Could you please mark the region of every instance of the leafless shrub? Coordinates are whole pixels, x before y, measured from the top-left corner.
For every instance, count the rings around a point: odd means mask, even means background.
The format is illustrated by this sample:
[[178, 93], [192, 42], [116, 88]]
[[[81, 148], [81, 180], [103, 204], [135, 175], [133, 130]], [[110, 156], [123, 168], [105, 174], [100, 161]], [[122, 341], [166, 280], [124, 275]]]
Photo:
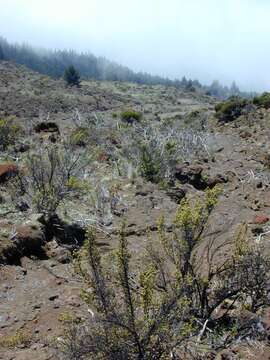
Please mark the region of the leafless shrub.
[[21, 199], [27, 202], [29, 206], [39, 213], [43, 213], [48, 220], [54, 215], [61, 202], [69, 195], [82, 189], [83, 185], [82, 181], [84, 170], [90, 160], [82, 152], [73, 152], [71, 148], [65, 145], [52, 145], [48, 144], [36, 149], [35, 153], [29, 152], [27, 156], [25, 169], [19, 175], [13, 184], [13, 196], [15, 201]]
[[169, 180], [172, 178], [176, 164], [180, 162], [191, 162], [197, 158], [211, 158], [211, 150], [210, 146], [212, 142], [211, 137], [209, 134], [192, 130], [185, 130], [156, 123], [144, 123], [143, 125], [137, 124], [132, 127], [126, 128], [122, 128], [121, 135], [121, 143], [122, 145], [120, 157], [123, 163], [127, 162], [140, 172], [148, 180], [156, 182], [162, 180]]
[[254, 188], [260, 181], [263, 186], [269, 186], [270, 182], [270, 175], [268, 172], [262, 171], [257, 171], [255, 174], [253, 170], [249, 170], [246, 175], [242, 176], [244, 177], [239, 178], [239, 180], [243, 187], [243, 189], [245, 185], [252, 185]]
[[75, 140], [82, 135], [84, 139], [84, 145], [89, 146], [100, 146], [106, 151], [111, 154], [112, 150], [112, 138], [117, 128], [117, 123], [109, 118], [100, 114], [94, 113], [87, 115], [82, 115], [76, 108], [72, 117], [72, 121], [75, 126], [75, 128], [71, 137], [71, 141], [75, 134]]

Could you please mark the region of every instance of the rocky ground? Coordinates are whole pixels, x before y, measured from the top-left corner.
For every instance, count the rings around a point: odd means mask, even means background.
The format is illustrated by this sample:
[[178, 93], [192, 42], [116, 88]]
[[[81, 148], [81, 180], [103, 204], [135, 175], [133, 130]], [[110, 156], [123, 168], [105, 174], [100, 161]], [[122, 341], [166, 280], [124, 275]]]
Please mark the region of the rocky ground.
[[[148, 183], [142, 179], [135, 181], [122, 179], [118, 189], [118, 195], [120, 199], [119, 212], [115, 213], [109, 223], [105, 225], [106, 233], [99, 231], [100, 246], [106, 251], [114, 247], [117, 237], [117, 230], [124, 216], [127, 223], [128, 240], [132, 250], [139, 256], [146, 243], [149, 229], [153, 238], [157, 237], [157, 220], [164, 213], [168, 229], [183, 193], [187, 196], [200, 195], [204, 189], [214, 183], [221, 184], [223, 191], [216, 208], [211, 216], [209, 226], [204, 236], [206, 242], [214, 236], [217, 244], [233, 238], [238, 227], [242, 224], [247, 224], [249, 237], [265, 244], [265, 251], [269, 251], [270, 229], [270, 176], [269, 111], [257, 111], [250, 119], [240, 118], [232, 123], [220, 125], [213, 119], [213, 107], [216, 101], [209, 97], [166, 87], [90, 81], [83, 82], [81, 88], [66, 88], [63, 82], [50, 79], [10, 63], [0, 63], [0, 117], [16, 116], [16, 120], [24, 124], [41, 121], [47, 118], [57, 124], [62, 135], [70, 127], [76, 108], [81, 114], [94, 113], [107, 117], [131, 107], [142, 112], [148, 121], [178, 119], [183, 122], [188, 115], [197, 111], [206, 114], [209, 134], [215, 135], [215, 146], [210, 158], [190, 164], [179, 164], [175, 173], [178, 182], [176, 188], [163, 189], [157, 184]], [[56, 359], [52, 347], [63, 332], [68, 314], [83, 319], [89, 316], [89, 310], [80, 298], [81, 280], [75, 273], [72, 260], [72, 252], [53, 237], [48, 239], [41, 217], [30, 210], [14, 212], [7, 194], [9, 178], [5, 176], [10, 160], [4, 151], [0, 156], [0, 345], [0, 360], [34, 360]], [[86, 218], [89, 211], [89, 203], [86, 197], [69, 201], [61, 207], [61, 214], [70, 211], [66, 218], [79, 223], [79, 217]], [[238, 349], [243, 359], [270, 359], [267, 347], [248, 350]], [[269, 312], [265, 311], [265, 321], [270, 327]], [[224, 257], [229, 249], [224, 249]]]

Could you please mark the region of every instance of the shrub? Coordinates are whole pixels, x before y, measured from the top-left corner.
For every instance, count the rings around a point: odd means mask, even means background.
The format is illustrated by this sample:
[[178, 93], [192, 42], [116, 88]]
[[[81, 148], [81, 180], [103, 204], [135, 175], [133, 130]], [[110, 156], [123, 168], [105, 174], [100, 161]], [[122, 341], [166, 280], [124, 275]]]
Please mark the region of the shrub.
[[79, 86], [80, 84], [80, 76], [79, 72], [75, 69], [73, 65], [69, 65], [71, 66], [67, 67], [64, 73], [64, 79], [68, 85], [74, 86]]
[[253, 102], [253, 104], [263, 108], [268, 109], [270, 108], [270, 93], [266, 92], [260, 96], [254, 97]]
[[151, 149], [146, 145], [142, 145], [140, 149], [140, 172], [143, 177], [148, 181], [154, 182], [158, 182], [161, 180], [160, 175], [161, 170], [160, 165], [158, 161], [155, 157], [153, 153], [151, 153]]
[[[160, 247], [149, 239], [146, 258], [141, 259], [140, 267], [129, 250], [124, 225], [119, 234], [119, 245], [113, 255], [108, 258], [100, 253], [93, 229], [88, 231], [86, 243], [83, 250], [77, 258], [77, 269], [86, 281], [86, 290], [82, 290], [82, 296], [90, 309], [94, 307], [89, 322], [70, 328], [60, 346], [67, 359], [85, 359], [86, 356], [98, 359], [138, 359], [153, 360], [173, 358], [178, 359], [202, 359], [231, 344], [245, 345], [252, 339], [267, 339], [267, 334], [257, 316], [253, 316], [251, 321], [235, 314], [232, 306], [243, 307], [249, 298], [251, 312], [259, 310], [268, 303], [267, 296], [267, 274], [270, 268], [269, 259], [263, 255], [259, 248], [248, 245], [246, 240], [247, 226], [243, 225], [234, 240], [232, 257], [220, 261], [219, 251], [226, 243], [216, 246], [214, 240], [209, 241], [203, 254], [197, 257], [196, 250], [202, 241], [202, 235], [208, 221], [209, 216], [217, 201], [218, 189], [206, 191], [205, 199], [192, 202], [186, 199], [182, 202], [176, 214], [172, 234], [167, 234], [163, 216], [158, 225]], [[222, 308], [227, 306], [227, 311], [218, 311]], [[255, 331], [260, 325], [262, 330]]]
[[249, 104], [248, 100], [238, 97], [231, 97], [231, 98], [224, 102], [217, 104], [215, 108], [216, 112], [216, 117], [220, 120], [218, 121], [227, 122], [233, 121], [243, 114], [244, 108]]
[[9, 147], [7, 146], [13, 145], [15, 144], [17, 140], [19, 135], [23, 132], [21, 127], [19, 125], [15, 124], [14, 119], [13, 117], [6, 117], [8, 118], [0, 119], [0, 150], [5, 150]]
[[89, 140], [89, 129], [88, 129], [84, 127], [77, 127], [77, 128], [73, 130], [70, 136], [70, 142], [72, 145], [83, 146], [87, 145], [87, 144]]
[[0, 347], [9, 348], [15, 348], [20, 346], [20, 347], [29, 345], [31, 342], [31, 337], [30, 333], [24, 331], [23, 329], [19, 330], [13, 335], [7, 336], [1, 336], [0, 339]]
[[122, 121], [127, 122], [125, 123], [131, 124], [135, 122], [135, 121], [139, 122], [141, 120], [142, 116], [142, 114], [134, 110], [128, 110], [121, 113], [121, 117]]
[[208, 137], [207, 133], [199, 132], [191, 130], [184, 130], [171, 123], [161, 124], [163, 123], [147, 123], [142, 126], [139, 124], [134, 125], [128, 132], [123, 128], [121, 142], [122, 147], [121, 156], [124, 162], [125, 159], [144, 177], [149, 181], [157, 182], [162, 181], [170, 181], [174, 179], [175, 167], [179, 162], [191, 161], [195, 158], [202, 157], [209, 157], [208, 142]]
[[48, 221], [55, 215], [58, 207], [67, 196], [86, 188], [85, 182], [79, 179], [82, 174], [88, 161], [81, 153], [74, 153], [73, 149], [67, 146], [53, 145], [48, 145], [41, 148], [34, 153], [28, 153], [25, 174], [20, 174], [17, 178], [14, 184], [14, 192], [13, 197], [17, 200], [21, 197], [30, 207], [30, 205], [39, 213], [44, 214], [45, 220]]

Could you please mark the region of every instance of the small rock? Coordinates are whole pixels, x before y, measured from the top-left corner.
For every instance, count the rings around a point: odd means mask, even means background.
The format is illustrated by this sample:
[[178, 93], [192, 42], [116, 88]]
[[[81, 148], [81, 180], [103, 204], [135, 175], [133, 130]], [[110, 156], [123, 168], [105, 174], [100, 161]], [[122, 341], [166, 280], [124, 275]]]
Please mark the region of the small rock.
[[67, 300], [68, 305], [75, 307], [80, 307], [81, 305], [80, 299], [79, 298], [75, 296], [70, 296], [72, 297], [68, 298], [68, 302]]
[[14, 151], [17, 153], [23, 153], [29, 150], [30, 148], [31, 147], [27, 144], [18, 144], [16, 145], [15, 146]]
[[254, 220], [254, 224], [258, 224], [259, 225], [267, 223], [270, 219], [268, 216], [264, 215], [257, 215]]
[[241, 132], [240, 135], [241, 138], [246, 139], [252, 137], [252, 134], [248, 131], [245, 130]]
[[33, 307], [33, 309], [40, 309], [41, 308], [41, 304], [34, 304]]

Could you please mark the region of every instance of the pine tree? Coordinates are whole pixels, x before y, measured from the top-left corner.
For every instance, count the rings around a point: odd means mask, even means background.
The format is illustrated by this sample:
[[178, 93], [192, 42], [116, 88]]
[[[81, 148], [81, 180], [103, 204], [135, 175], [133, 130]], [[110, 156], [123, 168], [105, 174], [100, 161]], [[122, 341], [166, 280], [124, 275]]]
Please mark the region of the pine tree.
[[240, 91], [238, 87], [235, 82], [236, 81], [233, 81], [231, 87], [230, 86], [230, 91], [231, 95], [237, 95], [241, 92]]
[[184, 76], [181, 81], [182, 86], [185, 88], [187, 86], [188, 82], [185, 76]]
[[3, 60], [4, 60], [4, 54], [2, 46], [0, 44], [0, 61]]
[[71, 66], [67, 67], [64, 73], [64, 79], [67, 83], [68, 85], [75, 86], [73, 85], [79, 86], [80, 84], [80, 76], [79, 72], [75, 69], [73, 65], [69, 65]]

